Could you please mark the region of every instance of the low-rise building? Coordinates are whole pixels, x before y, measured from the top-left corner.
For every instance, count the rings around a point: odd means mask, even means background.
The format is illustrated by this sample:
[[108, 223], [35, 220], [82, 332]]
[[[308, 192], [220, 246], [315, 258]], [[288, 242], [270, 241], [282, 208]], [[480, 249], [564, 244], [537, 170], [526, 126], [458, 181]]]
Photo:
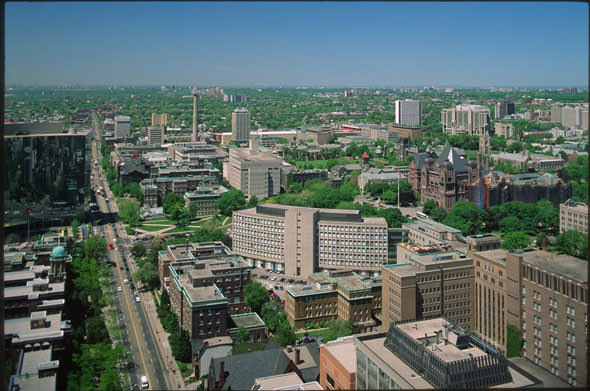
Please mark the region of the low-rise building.
[[569, 230], [575, 230], [584, 233], [588, 233], [588, 206], [585, 204], [576, 202], [571, 199], [560, 205], [560, 233]]
[[458, 240], [462, 237], [462, 232], [457, 229], [429, 219], [419, 219], [415, 221], [406, 223], [402, 223], [402, 228], [408, 230], [408, 238], [410, 243], [414, 243], [420, 245], [435, 245]]
[[320, 346], [320, 370], [319, 383], [324, 390], [352, 390], [356, 389], [356, 349], [353, 336], [336, 339], [338, 340], [328, 342]]
[[317, 381], [309, 382], [305, 382], [298, 376], [296, 372], [289, 372], [289, 373], [265, 377], [255, 379], [252, 390], [324, 390]]
[[285, 288], [285, 312], [290, 323], [297, 328], [303, 328], [307, 324], [335, 320], [349, 321], [357, 328], [369, 331], [375, 329], [378, 325], [378, 318], [381, 313], [381, 281], [377, 278], [363, 277], [351, 271], [332, 271], [311, 274], [308, 278], [308, 285], [302, 287], [294, 286]]
[[198, 186], [195, 190], [184, 193], [185, 205], [188, 206], [193, 202], [197, 207], [196, 215], [204, 215], [218, 212], [217, 201], [221, 196], [230, 191], [224, 187], [220, 185], [215, 187], [211, 186]]
[[390, 185], [398, 183], [399, 181], [404, 182], [408, 182], [407, 173], [407, 166], [406, 169], [406, 174], [402, 174], [400, 170], [395, 167], [385, 167], [383, 168], [371, 168], [358, 176], [358, 183], [359, 187], [363, 188], [369, 185], [379, 183], [384, 183]]

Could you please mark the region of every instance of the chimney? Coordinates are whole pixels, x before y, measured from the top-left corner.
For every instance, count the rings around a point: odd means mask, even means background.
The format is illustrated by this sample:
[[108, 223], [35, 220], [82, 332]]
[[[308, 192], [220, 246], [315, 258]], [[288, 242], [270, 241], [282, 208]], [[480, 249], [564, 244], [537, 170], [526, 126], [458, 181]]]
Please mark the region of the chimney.
[[547, 238], [545, 235], [543, 238], [543, 251], [547, 251]]
[[298, 365], [301, 363], [300, 356], [300, 350], [299, 348], [295, 348], [295, 364]]
[[223, 387], [225, 379], [224, 365], [224, 361], [221, 361], [220, 364], [220, 373], [219, 388], [221, 389]]

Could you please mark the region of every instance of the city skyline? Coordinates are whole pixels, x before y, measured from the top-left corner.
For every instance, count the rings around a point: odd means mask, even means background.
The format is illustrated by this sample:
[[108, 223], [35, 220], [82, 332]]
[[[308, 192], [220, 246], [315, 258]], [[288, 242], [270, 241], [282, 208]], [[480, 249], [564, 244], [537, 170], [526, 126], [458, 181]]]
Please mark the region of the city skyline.
[[588, 85], [588, 8], [581, 3], [362, 3], [160, 3], [7, 3], [5, 22], [6, 85], [208, 85], [253, 87], [266, 86], [350, 87], [429, 86], [484, 87], [526, 86], [535, 87], [583, 86]]

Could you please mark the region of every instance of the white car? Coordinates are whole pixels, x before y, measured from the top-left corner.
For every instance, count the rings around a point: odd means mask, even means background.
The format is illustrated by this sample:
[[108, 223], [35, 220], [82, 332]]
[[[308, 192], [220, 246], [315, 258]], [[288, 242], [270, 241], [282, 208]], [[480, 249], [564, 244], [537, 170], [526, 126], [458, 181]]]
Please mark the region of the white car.
[[118, 286], [117, 290], [118, 292], [122, 292], [122, 287], [120, 286]]
[[123, 281], [125, 285], [126, 284], [129, 282], [128, 279], [124, 279]]
[[140, 301], [141, 303], [141, 299], [140, 296], [136, 296], [135, 301], [139, 303]]
[[149, 384], [146, 376], [141, 376], [140, 380], [142, 389], [147, 389], [149, 388]]

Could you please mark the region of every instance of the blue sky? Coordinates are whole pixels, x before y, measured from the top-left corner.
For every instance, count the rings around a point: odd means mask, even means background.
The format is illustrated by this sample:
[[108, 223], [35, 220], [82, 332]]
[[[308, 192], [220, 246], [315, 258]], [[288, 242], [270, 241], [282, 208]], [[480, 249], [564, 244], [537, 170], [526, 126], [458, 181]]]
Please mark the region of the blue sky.
[[374, 86], [450, 85], [463, 86], [586, 86], [588, 81], [588, 6], [584, 3], [504, 3], [500, 2], [480, 3], [342, 3], [336, 2], [308, 3], [228, 3], [222, 2], [140, 3], [6, 3], [5, 16], [6, 84], [45, 85], [75, 84], [241, 86], [273, 85]]

